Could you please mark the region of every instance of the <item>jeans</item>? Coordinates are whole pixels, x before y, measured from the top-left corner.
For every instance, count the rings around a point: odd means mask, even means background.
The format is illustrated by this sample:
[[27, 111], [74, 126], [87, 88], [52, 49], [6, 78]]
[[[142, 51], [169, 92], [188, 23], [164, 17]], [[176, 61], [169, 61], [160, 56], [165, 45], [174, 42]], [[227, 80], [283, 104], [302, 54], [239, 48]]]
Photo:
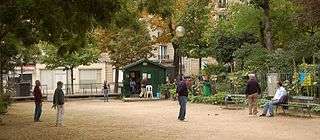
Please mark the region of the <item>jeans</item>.
[[35, 108], [34, 117], [34, 121], [39, 121], [40, 119], [40, 118], [42, 111], [42, 103], [35, 103]]
[[180, 109], [178, 119], [183, 120], [185, 119], [186, 111], [187, 97], [185, 96], [179, 96], [178, 99], [180, 107]]
[[268, 111], [269, 113], [269, 115], [273, 115], [273, 106], [279, 103], [279, 100], [270, 100], [272, 101], [268, 102], [264, 105], [264, 109], [262, 114], [267, 114]]
[[104, 101], [107, 101], [108, 103], [108, 89], [103, 89], [104, 97]]

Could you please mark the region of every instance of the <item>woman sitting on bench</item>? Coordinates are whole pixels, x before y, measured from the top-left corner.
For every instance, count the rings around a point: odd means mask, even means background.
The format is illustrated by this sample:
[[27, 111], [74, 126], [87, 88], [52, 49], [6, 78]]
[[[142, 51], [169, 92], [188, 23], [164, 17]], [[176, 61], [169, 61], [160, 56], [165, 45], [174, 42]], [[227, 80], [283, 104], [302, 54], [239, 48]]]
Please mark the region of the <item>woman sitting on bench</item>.
[[273, 117], [273, 106], [276, 105], [283, 103], [283, 96], [284, 98], [287, 94], [286, 90], [285, 89], [282, 85], [282, 83], [283, 82], [279, 81], [277, 83], [277, 88], [276, 93], [271, 101], [266, 103], [264, 106], [264, 108], [263, 113], [259, 116], [266, 116], [267, 112], [269, 112], [269, 117]]

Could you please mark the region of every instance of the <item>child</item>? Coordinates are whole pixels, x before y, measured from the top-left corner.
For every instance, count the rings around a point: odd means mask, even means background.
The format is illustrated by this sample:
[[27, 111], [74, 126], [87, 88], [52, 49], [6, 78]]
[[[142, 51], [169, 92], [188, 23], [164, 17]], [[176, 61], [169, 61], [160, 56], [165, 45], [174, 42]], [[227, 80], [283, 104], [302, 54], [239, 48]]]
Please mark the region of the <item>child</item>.
[[56, 109], [57, 107], [57, 113], [56, 124], [57, 128], [58, 126], [62, 126], [63, 121], [64, 109], [64, 94], [62, 89], [63, 83], [60, 81], [57, 82], [57, 87], [55, 91], [53, 100], [53, 104], [52, 108]]

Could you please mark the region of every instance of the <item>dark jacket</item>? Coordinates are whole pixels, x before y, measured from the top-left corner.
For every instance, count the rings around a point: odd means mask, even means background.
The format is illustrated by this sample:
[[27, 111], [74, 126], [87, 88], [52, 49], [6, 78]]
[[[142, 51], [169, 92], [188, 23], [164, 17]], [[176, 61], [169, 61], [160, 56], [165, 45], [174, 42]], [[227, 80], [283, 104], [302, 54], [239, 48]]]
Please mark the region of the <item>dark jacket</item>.
[[179, 82], [178, 81], [176, 92], [178, 95], [179, 96], [184, 96], [188, 97], [188, 90], [186, 82], [183, 80]]
[[245, 90], [246, 95], [251, 95], [255, 93], [256, 93], [260, 94], [261, 92], [260, 86], [256, 80], [249, 80], [246, 87], [246, 92]]
[[54, 105], [63, 105], [64, 103], [64, 94], [61, 88], [56, 88], [54, 95], [53, 102]]
[[42, 95], [40, 87], [36, 86], [35, 87], [33, 93], [34, 96], [34, 100], [36, 104], [38, 104], [42, 103]]

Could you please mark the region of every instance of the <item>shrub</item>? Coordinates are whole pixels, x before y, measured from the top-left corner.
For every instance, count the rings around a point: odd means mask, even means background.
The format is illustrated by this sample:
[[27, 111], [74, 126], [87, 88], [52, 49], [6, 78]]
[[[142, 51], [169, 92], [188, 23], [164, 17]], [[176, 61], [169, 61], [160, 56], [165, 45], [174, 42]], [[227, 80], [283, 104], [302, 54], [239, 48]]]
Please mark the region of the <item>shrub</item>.
[[212, 96], [206, 97], [208, 96], [190, 96], [189, 100], [190, 100], [191, 103], [202, 103], [207, 104], [220, 105], [224, 103], [224, 98], [226, 95], [226, 93], [224, 92], [219, 92], [219, 93]]
[[312, 112], [320, 114], [320, 105], [316, 105], [318, 106], [314, 106], [311, 110]]

